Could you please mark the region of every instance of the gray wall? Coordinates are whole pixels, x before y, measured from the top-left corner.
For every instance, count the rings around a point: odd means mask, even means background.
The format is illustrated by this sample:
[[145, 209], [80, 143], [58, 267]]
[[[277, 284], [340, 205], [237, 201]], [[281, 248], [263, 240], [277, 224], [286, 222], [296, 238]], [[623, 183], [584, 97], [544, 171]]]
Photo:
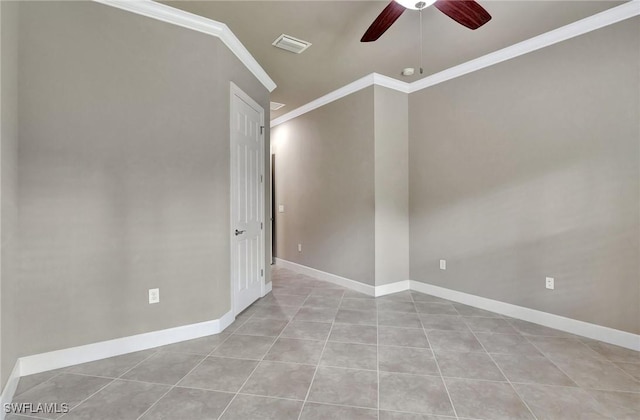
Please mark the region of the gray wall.
[[[374, 205], [374, 88], [370, 87], [343, 98], [275, 127], [272, 134], [274, 140], [276, 209], [279, 204], [285, 205], [285, 213], [275, 213], [277, 245], [275, 252], [276, 257], [371, 285], [375, 282], [374, 249], [374, 230], [375, 226]], [[302, 246], [301, 254], [297, 249], [299, 242]]]
[[[21, 356], [218, 318], [230, 309], [229, 246], [229, 81], [233, 81], [263, 106], [268, 120], [269, 93], [218, 39], [95, 3], [75, 2], [26, 3], [20, 4], [18, 193], [19, 213], [19, 286], [12, 297], [17, 308], [13, 324], [2, 326], [15, 336], [17, 355]], [[154, 305], [147, 304], [147, 289], [159, 286], [161, 303]]]
[[[634, 18], [410, 95], [410, 262], [412, 279], [634, 333], [640, 333], [639, 154], [640, 19]], [[545, 290], [545, 276], [555, 277], [555, 291]], [[447, 271], [438, 270], [438, 259], [448, 259]]]
[[17, 285], [15, 270], [17, 206], [17, 156], [18, 122], [17, 108], [18, 100], [17, 86], [18, 6], [15, 2], [1, 1], [0, 6], [1, 53], [0, 110], [0, 148], [1, 166], [0, 177], [1, 181], [0, 190], [0, 232], [1, 240], [0, 275], [0, 389], [2, 389], [15, 363], [17, 352], [13, 323], [16, 305], [13, 299]]
[[[386, 88], [374, 86], [359, 91], [277, 126], [273, 130], [275, 161], [276, 229], [276, 257], [371, 285], [381, 285], [409, 279], [408, 158], [408, 95]], [[284, 205], [285, 213], [277, 213], [277, 205]], [[298, 252], [297, 244], [302, 244], [302, 252]]]
[[377, 286], [409, 279], [409, 240], [408, 191], [408, 94], [375, 85], [375, 107], [374, 112], [375, 138], [375, 285]]

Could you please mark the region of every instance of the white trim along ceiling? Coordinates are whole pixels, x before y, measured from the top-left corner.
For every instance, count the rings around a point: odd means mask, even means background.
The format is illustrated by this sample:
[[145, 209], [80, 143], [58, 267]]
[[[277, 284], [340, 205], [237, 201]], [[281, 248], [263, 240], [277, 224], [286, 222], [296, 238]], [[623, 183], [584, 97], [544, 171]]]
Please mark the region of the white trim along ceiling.
[[276, 87], [275, 83], [229, 28], [226, 24], [181, 10], [150, 0], [92, 0], [96, 2], [127, 11], [179, 26], [216, 37], [220, 39], [271, 93]]
[[408, 83], [375, 73], [370, 74], [272, 120], [270, 125], [272, 128], [283, 123], [369, 86], [374, 85], [385, 87], [406, 93], [412, 93], [493, 65], [593, 31], [636, 16], [640, 15], [640, 0], [631, 0], [631, 1], [559, 28], [480, 57], [423, 78], [412, 83]]
[[[296, 117], [372, 85], [382, 86], [406, 93], [412, 93], [490, 66], [601, 28], [640, 15], [640, 0], [632, 0], [623, 4], [521, 42], [436, 73], [414, 82], [409, 83], [375, 73], [370, 74], [291, 111], [271, 121], [270, 126], [274, 127]], [[271, 93], [276, 87], [275, 83], [229, 28], [226, 24], [219, 22], [150, 0], [92, 0], [99, 3], [207, 34], [219, 38]]]

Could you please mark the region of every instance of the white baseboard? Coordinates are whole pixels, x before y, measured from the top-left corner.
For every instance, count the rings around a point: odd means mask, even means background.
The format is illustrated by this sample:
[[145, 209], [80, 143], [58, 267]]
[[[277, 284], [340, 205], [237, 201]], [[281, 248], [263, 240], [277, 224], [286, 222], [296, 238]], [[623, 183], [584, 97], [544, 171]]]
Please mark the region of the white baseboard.
[[217, 332], [211, 334], [216, 334], [222, 332], [230, 325], [235, 321], [235, 317], [232, 310], [231, 310], [226, 313], [220, 318], [212, 322], [218, 321], [218, 325]]
[[453, 290], [412, 280], [410, 286], [412, 290], [464, 304], [522, 320], [593, 339], [635, 350], [640, 351], [640, 335], [635, 334], [573, 319], [537, 310], [490, 299]]
[[353, 280], [332, 274], [306, 266], [278, 258], [275, 258], [277, 267], [278, 266], [289, 269], [298, 273], [307, 275], [323, 281], [329, 282], [371, 296], [376, 296], [376, 287]]
[[0, 398], [0, 420], [4, 420], [6, 415], [4, 408], [6, 403], [7, 404], [12, 402], [14, 395], [16, 391], [21, 374], [21, 367], [20, 360], [17, 360], [11, 373], [8, 379], [5, 387]]
[[268, 282], [270, 283], [266, 283], [265, 286], [263, 297], [267, 294], [271, 292], [272, 290], [272, 282]]
[[378, 286], [375, 287], [375, 296], [378, 297], [400, 292], [410, 290], [410, 280], [405, 280]]
[[306, 266], [279, 258], [275, 258], [277, 266], [289, 269], [298, 273], [307, 275], [323, 281], [325, 281], [371, 296], [378, 297], [406, 290], [408, 290], [409, 284], [409, 280], [402, 281], [374, 287], [357, 281], [332, 274]]
[[490, 299], [413, 280], [405, 280], [376, 287], [364, 284], [292, 262], [276, 258], [276, 265], [357, 291], [368, 295], [377, 297], [409, 290], [415, 291], [475, 307], [570, 333], [634, 350], [640, 351], [640, 335], [569, 318], [537, 310]]
[[74, 365], [98, 360], [134, 352], [214, 334], [220, 333], [236, 319], [231, 310], [218, 319], [146, 333], [125, 337], [44, 353], [19, 358], [20, 368], [20, 376], [24, 376]]
[[[640, 336], [634, 334], [511, 304], [461, 292], [412, 280], [406, 280], [381, 286], [375, 287], [277, 258], [277, 265], [372, 296], [378, 296], [410, 290], [435, 296], [567, 332], [631, 349], [640, 351]], [[201, 337], [221, 332], [235, 320], [234, 314], [230, 310], [219, 319], [131, 336], [55, 351], [20, 358], [16, 363], [0, 398], [2, 404], [10, 402], [13, 398], [20, 377], [42, 372], [116, 356]], [[268, 294], [272, 283], [268, 283], [264, 286]], [[4, 413], [0, 411], [0, 420], [4, 420]]]

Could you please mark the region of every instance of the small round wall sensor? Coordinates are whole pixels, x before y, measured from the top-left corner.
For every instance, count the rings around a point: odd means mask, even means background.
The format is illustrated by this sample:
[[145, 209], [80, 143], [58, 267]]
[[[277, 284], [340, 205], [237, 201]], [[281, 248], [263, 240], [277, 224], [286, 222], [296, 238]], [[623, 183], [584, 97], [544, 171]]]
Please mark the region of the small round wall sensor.
[[401, 73], [404, 76], [412, 76], [414, 73], [414, 68], [408, 67], [409, 68], [404, 68]]

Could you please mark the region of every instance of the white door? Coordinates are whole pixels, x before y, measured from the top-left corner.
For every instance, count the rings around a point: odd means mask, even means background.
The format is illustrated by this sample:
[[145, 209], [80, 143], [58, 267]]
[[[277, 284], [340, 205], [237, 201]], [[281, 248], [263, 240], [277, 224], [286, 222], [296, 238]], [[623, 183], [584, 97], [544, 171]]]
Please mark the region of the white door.
[[231, 234], [231, 258], [232, 298], [234, 314], [238, 314], [264, 294], [264, 264], [265, 260], [264, 221], [264, 140], [263, 136], [264, 110], [254, 101], [231, 82]]

